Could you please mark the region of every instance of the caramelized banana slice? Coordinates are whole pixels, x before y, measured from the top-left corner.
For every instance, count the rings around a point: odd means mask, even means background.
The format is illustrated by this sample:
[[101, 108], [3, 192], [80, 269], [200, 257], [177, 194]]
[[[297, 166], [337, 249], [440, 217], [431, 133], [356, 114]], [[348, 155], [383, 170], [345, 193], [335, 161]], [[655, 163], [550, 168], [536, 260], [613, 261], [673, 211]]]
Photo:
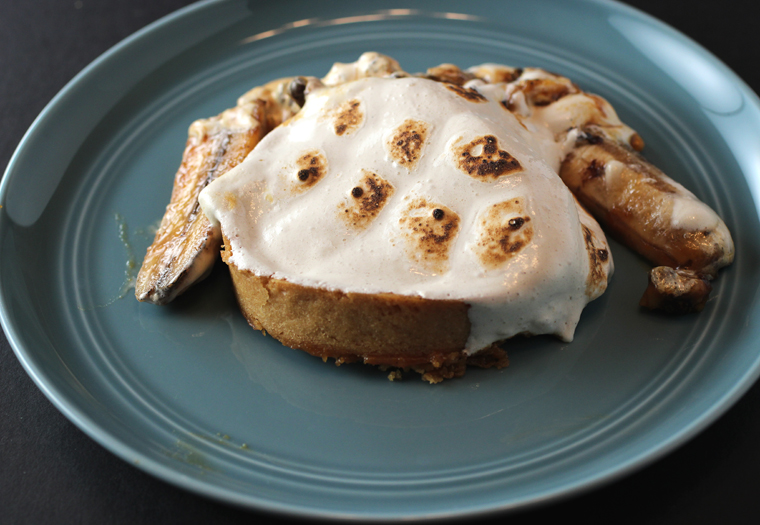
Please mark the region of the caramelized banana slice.
[[579, 137], [576, 148], [568, 154], [560, 169], [560, 176], [581, 202], [612, 233], [655, 264], [690, 270], [701, 276], [713, 278], [719, 269], [731, 263], [734, 256], [734, 246], [728, 229], [715, 212], [686, 189], [634, 152], [602, 136], [587, 130]]
[[176, 174], [171, 199], [152, 244], [148, 249], [137, 279], [135, 293], [138, 300], [160, 304], [168, 303], [194, 283], [208, 275], [218, 255], [221, 244], [221, 235], [217, 228], [212, 227], [200, 208], [197, 197], [200, 191], [213, 180], [239, 164], [268, 131], [297, 112], [298, 108], [288, 91], [292, 78], [278, 80], [254, 89], [239, 98], [238, 105], [213, 118], [198, 120], [190, 126], [188, 139], [180, 168]]
[[362, 54], [358, 61], [348, 64], [336, 64], [322, 80], [302, 77], [280, 79], [253, 89], [239, 98], [236, 107], [227, 110], [216, 117], [197, 121], [191, 125], [182, 163], [176, 175], [171, 199], [153, 243], [148, 249], [137, 279], [135, 293], [138, 300], [160, 304], [168, 303], [194, 283], [208, 275], [218, 257], [221, 245], [221, 235], [217, 228], [211, 226], [199, 206], [198, 194], [213, 180], [238, 165], [268, 132], [297, 113], [312, 85], [335, 85], [362, 78], [377, 76], [406, 75], [394, 59], [371, 52]]
[[[668, 273], [656, 267], [650, 277], [650, 287], [642, 300], [642, 306], [680, 312], [701, 310], [712, 288], [701, 282], [715, 277], [719, 269], [731, 263], [734, 257], [734, 244], [726, 225], [711, 208], [697, 199], [694, 195], [630, 149], [604, 136], [595, 129], [587, 129], [577, 135], [576, 148], [568, 154], [561, 167], [560, 176], [581, 202], [605, 227], [607, 231], [658, 266], [670, 267]], [[687, 289], [688, 300], [682, 300]]]
[[679, 313], [702, 310], [711, 290], [710, 282], [720, 269], [734, 261], [734, 246], [729, 231], [715, 212], [637, 153], [644, 148], [644, 142], [636, 132], [621, 122], [611, 105], [601, 97], [584, 92], [568, 79], [536, 68], [513, 70], [502, 66], [486, 65], [469, 69], [480, 79], [485, 81], [506, 79], [504, 106], [517, 115], [540, 118], [564, 145], [565, 156], [560, 169], [560, 176], [577, 198], [611, 234], [658, 266], [650, 272], [649, 286], [640, 304], [645, 307]]
[[651, 269], [649, 276], [649, 284], [640, 302], [640, 306], [655, 310], [660, 310], [677, 314], [701, 311], [704, 307], [711, 291], [712, 287], [709, 281], [698, 276], [692, 271], [661, 266]]
[[484, 82], [491, 84], [506, 83], [516, 80], [524, 71], [520, 68], [516, 68], [504, 65], [489, 63], [478, 65], [465, 70]]
[[467, 71], [463, 71], [455, 65], [445, 63], [428, 69], [424, 77], [433, 80], [441, 82], [445, 82], [461, 86], [476, 77], [473, 73]]

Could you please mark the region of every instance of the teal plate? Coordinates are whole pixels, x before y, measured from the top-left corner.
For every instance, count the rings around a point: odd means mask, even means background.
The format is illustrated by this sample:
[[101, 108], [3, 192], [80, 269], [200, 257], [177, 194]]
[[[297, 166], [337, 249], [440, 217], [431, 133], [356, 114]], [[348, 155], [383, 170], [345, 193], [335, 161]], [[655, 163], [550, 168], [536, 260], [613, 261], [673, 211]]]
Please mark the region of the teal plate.
[[[760, 103], [751, 90], [713, 56], [674, 30], [630, 8], [606, 1], [406, 2], [408, 8], [355, 2], [202, 2], [166, 18], [119, 44], [83, 71], [45, 109], [19, 145], [2, 182], [0, 225], [2, 324], [22, 364], [53, 403], [87, 434], [128, 462], [178, 486], [238, 505], [305, 516], [381, 519], [462, 516], [526, 506], [593, 487], [655, 460], [707, 426], [747, 390], [760, 371], [760, 245]], [[733, 266], [722, 272], [706, 310], [698, 315], [670, 317], [645, 313], [637, 307], [649, 264], [619, 245], [612, 245], [617, 270], [608, 292], [585, 310], [573, 344], [542, 336], [510, 343], [511, 366], [503, 370], [470, 370], [464, 378], [432, 386], [410, 376], [396, 383], [372, 367], [329, 365], [251, 330], [238, 312], [224, 267], [168, 308], [139, 303], [123, 288], [131, 257], [140, 259], [168, 200], [190, 122], [230, 107], [241, 93], [272, 78], [293, 74], [322, 75], [334, 61], [353, 61], [366, 49], [390, 54], [411, 72], [446, 61], [465, 66], [486, 62], [539, 66], [570, 76], [584, 88], [605, 96], [646, 140], [648, 157], [720, 212], [733, 232], [738, 254]]]

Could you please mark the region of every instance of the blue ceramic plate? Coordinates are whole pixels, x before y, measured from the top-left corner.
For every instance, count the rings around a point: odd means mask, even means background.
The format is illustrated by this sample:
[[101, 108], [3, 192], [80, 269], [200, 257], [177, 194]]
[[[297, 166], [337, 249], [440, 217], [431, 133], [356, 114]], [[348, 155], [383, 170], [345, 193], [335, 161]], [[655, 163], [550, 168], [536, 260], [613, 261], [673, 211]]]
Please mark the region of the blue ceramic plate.
[[[542, 2], [407, 2], [409, 9], [393, 9], [393, 4], [291, 2], [281, 5], [236, 1], [200, 3], [157, 22], [115, 47], [77, 76], [46, 108], [21, 142], [2, 183], [0, 283], [3, 327], [28, 373], [63, 413], [102, 445], [140, 468], [181, 487], [244, 506], [309, 516], [387, 518], [467, 515], [527, 505], [591, 487], [652, 461], [703, 429], [738, 398], [757, 377], [760, 335], [759, 284], [760, 115], [758, 99], [732, 72], [696, 44], [661, 23], [621, 5], [602, 1]], [[605, 96], [646, 140], [648, 157], [721, 213], [734, 234], [737, 262], [719, 277], [712, 299], [702, 314], [675, 318], [643, 313], [637, 306], [649, 265], [620, 245], [613, 245], [617, 269], [609, 292], [586, 309], [571, 345], [543, 336], [510, 344], [511, 367], [502, 371], [470, 370], [464, 378], [432, 386], [412, 377], [393, 383], [372, 367], [329, 365], [250, 330], [237, 310], [224, 267], [168, 308], [139, 303], [122, 286], [140, 260], [168, 200], [190, 122], [228, 108], [248, 88], [287, 74], [322, 75], [334, 61], [353, 61], [365, 49], [388, 53], [414, 72], [445, 61], [465, 66], [486, 62], [539, 66], [570, 76], [584, 88]]]

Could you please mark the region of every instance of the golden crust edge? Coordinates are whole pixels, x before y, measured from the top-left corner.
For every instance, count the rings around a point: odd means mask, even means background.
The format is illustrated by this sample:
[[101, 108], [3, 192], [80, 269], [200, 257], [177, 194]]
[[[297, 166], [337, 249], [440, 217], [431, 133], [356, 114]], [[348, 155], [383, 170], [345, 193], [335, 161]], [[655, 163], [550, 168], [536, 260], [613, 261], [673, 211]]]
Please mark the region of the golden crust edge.
[[283, 279], [256, 275], [250, 271], [239, 268], [230, 261], [231, 249], [225, 237], [222, 258], [228, 266], [241, 312], [252, 327], [270, 335], [285, 345], [324, 359], [334, 358], [337, 364], [357, 362], [387, 368], [410, 369], [421, 374], [423, 379], [432, 383], [464, 375], [467, 365], [485, 368], [503, 368], [509, 365], [506, 351], [495, 344], [469, 356], [464, 350], [470, 332], [469, 305], [461, 300], [438, 300], [387, 293], [348, 293], [295, 284]]

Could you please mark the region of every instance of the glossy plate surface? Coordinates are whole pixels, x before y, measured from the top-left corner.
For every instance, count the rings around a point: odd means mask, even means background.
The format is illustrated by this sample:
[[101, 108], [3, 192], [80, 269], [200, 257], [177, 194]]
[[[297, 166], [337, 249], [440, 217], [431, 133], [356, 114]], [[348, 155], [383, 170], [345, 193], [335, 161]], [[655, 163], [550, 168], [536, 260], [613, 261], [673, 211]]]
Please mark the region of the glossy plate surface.
[[[602, 1], [412, 2], [403, 11], [392, 4], [293, 2], [279, 4], [235, 1], [200, 3], [153, 24], [105, 54], [77, 77], [46, 108], [21, 143], [2, 182], [0, 220], [2, 326], [27, 371], [56, 406], [89, 435], [122, 458], [176, 485], [241, 505], [303, 515], [378, 518], [467, 515], [537, 503], [601, 483], [659, 457], [709, 424], [745, 391], [758, 376], [760, 352], [760, 222], [760, 107], [757, 97], [714, 57], [671, 28], [626, 7]], [[697, 316], [668, 317], [644, 313], [637, 307], [649, 264], [613, 242], [616, 272], [608, 292], [585, 310], [573, 344], [541, 337], [510, 344], [511, 367], [501, 371], [470, 370], [464, 378], [431, 386], [410, 375], [399, 384], [371, 367], [329, 365], [251, 330], [238, 312], [224, 267], [167, 308], [138, 303], [122, 285], [138, 264], [167, 202], [190, 122], [233, 106], [238, 95], [272, 78], [294, 74], [322, 76], [334, 61], [353, 61], [366, 49], [394, 56], [408, 72], [445, 62], [466, 66], [487, 62], [543, 67], [571, 77], [585, 89], [606, 97], [647, 142], [646, 156], [716, 209], [729, 225], [737, 246], [737, 262], [721, 275], [706, 310]]]

